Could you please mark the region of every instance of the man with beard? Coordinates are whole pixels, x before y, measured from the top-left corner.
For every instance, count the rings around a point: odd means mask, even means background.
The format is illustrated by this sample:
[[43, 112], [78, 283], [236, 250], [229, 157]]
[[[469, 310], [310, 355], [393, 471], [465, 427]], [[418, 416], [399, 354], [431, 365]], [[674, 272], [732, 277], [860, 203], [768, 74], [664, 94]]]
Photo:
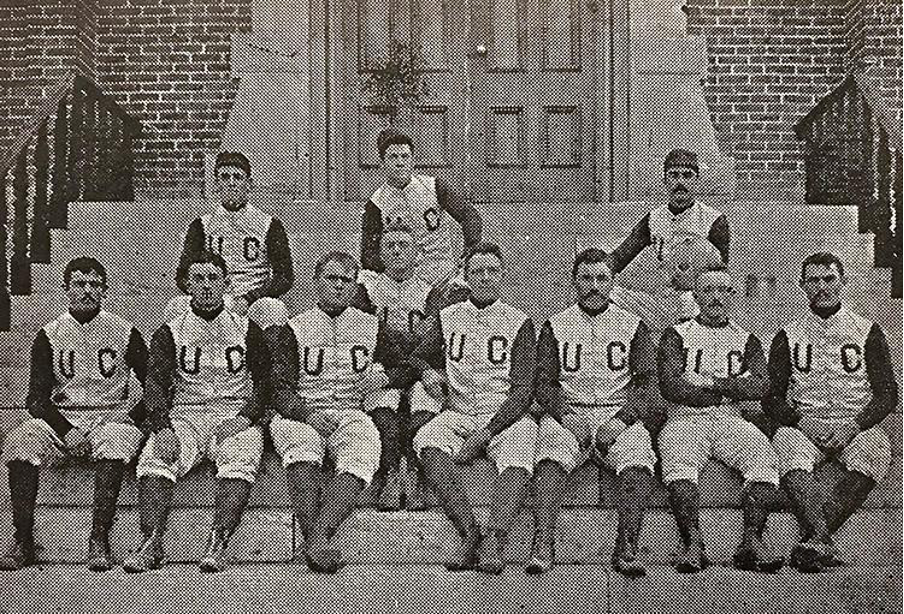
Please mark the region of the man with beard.
[[143, 338], [131, 324], [100, 308], [108, 285], [104, 267], [94, 258], [80, 257], [69, 262], [64, 271], [64, 287], [69, 299], [69, 310], [39, 330], [32, 346], [29, 385], [26, 407], [32, 417], [11, 431], [5, 439], [3, 452], [8, 471], [15, 542], [10, 552], [0, 559], [0, 569], [13, 570], [35, 563], [34, 516], [40, 467], [76, 457], [91, 458], [95, 474], [93, 516], [87, 565], [93, 571], [109, 570], [112, 565], [109, 537], [126, 464], [136, 455], [144, 437], [136, 425], [145, 417], [144, 402], [139, 402], [130, 409], [128, 402], [130, 371], [145, 385], [148, 352]]
[[658, 437], [663, 479], [681, 539], [682, 551], [675, 568], [682, 573], [696, 572], [708, 565], [699, 525], [699, 473], [708, 458], [715, 458], [741, 473], [744, 479], [742, 539], [732, 560], [738, 569], [773, 572], [783, 566], [783, 559], [770, 554], [762, 542], [762, 536], [778, 484], [778, 459], [766, 435], [746, 418], [743, 401], [761, 401], [770, 392], [766, 363], [759, 340], [730, 321], [728, 307], [734, 291], [729, 273], [719, 264], [698, 275], [693, 293], [700, 310], [696, 318], [669, 328], [663, 332], [658, 349], [658, 375], [662, 396], [673, 404], [668, 409], [668, 418]]
[[[212, 251], [222, 256], [227, 264], [230, 279], [229, 294], [225, 299], [227, 309], [239, 315], [248, 317], [263, 329], [285, 323], [288, 318], [287, 307], [278, 297], [288, 292], [294, 282], [293, 264], [287, 234], [281, 221], [263, 212], [248, 203], [248, 196], [253, 187], [250, 162], [243, 154], [235, 152], [221, 152], [216, 159], [214, 170], [214, 189], [219, 199], [219, 206], [211, 213], [194, 220], [188, 228], [178, 270], [186, 270], [194, 255], [204, 251]], [[172, 300], [166, 308], [164, 322], [170, 322], [178, 315], [189, 310], [191, 296], [181, 296]], [[187, 281], [177, 277], [177, 285], [184, 293], [189, 294]]]
[[692, 317], [697, 312], [692, 295], [693, 275], [687, 277], [687, 285], [679, 281], [674, 252], [689, 244], [706, 240], [717, 250], [723, 263], [728, 264], [730, 238], [728, 222], [724, 214], [698, 201], [696, 196], [699, 189], [700, 173], [697, 155], [684, 149], [675, 149], [665, 157], [663, 183], [669, 199], [668, 203], [652, 210], [638, 222], [628, 236], [611, 254], [610, 263], [613, 273], [618, 274], [641, 252], [648, 247], [654, 249], [659, 269], [648, 273], [654, 279], [656, 296], [618, 286], [614, 287], [611, 299], [614, 303], [639, 315], [655, 330], [662, 330], [667, 326]]
[[[831, 537], [861, 505], [872, 490], [886, 475], [891, 461], [891, 442], [880, 424], [896, 406], [898, 390], [887, 341], [880, 327], [849, 310], [842, 302], [842, 292], [846, 282], [843, 264], [833, 253], [815, 253], [802, 262], [800, 284], [809, 301], [809, 311], [777, 333], [771, 345], [768, 365], [773, 391], [763, 406], [779, 426], [772, 439], [778, 456], [782, 487], [787, 492], [800, 527], [801, 541], [792, 551], [791, 564], [800, 571], [812, 573], [841, 563]], [[828, 459], [835, 459], [844, 467], [828, 501], [824, 501], [813, 477], [813, 468]]]
[[531, 558], [526, 570], [530, 573], [542, 573], [552, 568], [556, 519], [568, 473], [590, 458], [616, 472], [618, 485], [618, 533], [612, 561], [615, 570], [627, 576], [642, 576], [646, 571], [637, 557], [637, 544], [645, 509], [652, 487], [652, 475], [656, 459], [650, 434], [642, 420], [656, 404], [649, 400], [649, 388], [655, 385], [655, 349], [649, 330], [639, 317], [609, 303], [609, 296], [613, 283], [605, 252], [591, 248], [577, 255], [571, 277], [578, 296], [578, 303], [553, 316], [542, 328], [538, 342], [535, 397], [544, 414], [540, 420], [534, 471], [537, 496], [535, 511], [535, 532]]

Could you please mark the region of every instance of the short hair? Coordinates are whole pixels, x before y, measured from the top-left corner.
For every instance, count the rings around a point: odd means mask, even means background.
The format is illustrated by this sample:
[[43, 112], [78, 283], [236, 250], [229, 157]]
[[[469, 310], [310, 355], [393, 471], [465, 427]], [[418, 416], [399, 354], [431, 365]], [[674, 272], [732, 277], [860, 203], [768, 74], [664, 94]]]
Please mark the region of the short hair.
[[68, 287], [73, 273], [77, 271], [85, 274], [96, 273], [102, 280], [105, 287], [107, 284], [107, 274], [104, 266], [96, 259], [92, 257], [82, 256], [75, 258], [68, 262], [65, 267], [63, 275], [65, 287]]
[[357, 277], [359, 266], [357, 261], [347, 252], [335, 251], [330, 251], [322, 256], [316, 263], [314, 269], [314, 278], [316, 279], [320, 277], [326, 265], [331, 262], [342, 264], [346, 271], [352, 271], [353, 277]]
[[251, 166], [247, 157], [243, 154], [239, 152], [234, 152], [225, 151], [218, 153], [214, 167], [215, 176], [221, 166], [230, 166], [239, 168], [244, 171], [247, 177], [251, 178]]
[[386, 151], [390, 145], [408, 145], [412, 152], [414, 149], [412, 139], [406, 134], [394, 128], [386, 128], [380, 132], [377, 138], [377, 147], [381, 160], [385, 158]]
[[699, 176], [699, 167], [697, 154], [688, 150], [680, 148], [676, 148], [669, 152], [664, 159], [663, 168], [663, 173], [667, 172], [670, 168], [677, 167], [684, 167], [693, 169]]
[[410, 225], [407, 224], [400, 220], [395, 220], [383, 226], [381, 233], [383, 235], [393, 232], [403, 232], [414, 236], [414, 232]]
[[483, 241], [476, 244], [469, 249], [466, 255], [464, 263], [466, 269], [473, 256], [480, 254], [486, 254], [495, 256], [501, 262], [503, 262], [503, 258], [501, 249], [498, 244], [487, 241]]
[[579, 266], [585, 263], [589, 264], [602, 263], [606, 264], [610, 269], [611, 273], [611, 266], [608, 260], [609, 256], [606, 252], [598, 248], [587, 248], [576, 255], [572, 269], [572, 279], [576, 278]]
[[844, 265], [840, 258], [835, 254], [828, 252], [817, 252], [805, 258], [802, 263], [801, 268], [801, 280], [804, 279], [806, 268], [811, 265], [817, 265], [829, 268], [834, 264], [837, 268], [839, 276], [844, 276]]
[[716, 272], [731, 275], [727, 265], [723, 262], [713, 262], [711, 261], [697, 271], [694, 277], [694, 282], [695, 286], [699, 279], [703, 274]]
[[228, 267], [223, 257], [219, 254], [210, 250], [201, 250], [190, 255], [181, 265], [177, 273], [178, 279], [186, 279], [188, 275], [191, 266], [195, 264], [212, 264], [219, 268], [222, 272], [224, 277], [228, 275]]

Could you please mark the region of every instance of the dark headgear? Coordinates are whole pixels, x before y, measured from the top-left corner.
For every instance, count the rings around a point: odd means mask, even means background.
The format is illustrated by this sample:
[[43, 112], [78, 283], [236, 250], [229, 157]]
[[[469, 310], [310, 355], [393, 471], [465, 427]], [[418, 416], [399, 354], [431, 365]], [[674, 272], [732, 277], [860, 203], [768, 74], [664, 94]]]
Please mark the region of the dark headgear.
[[683, 167], [690, 168], [699, 174], [698, 158], [696, 153], [683, 149], [679, 148], [671, 151], [666, 155], [664, 162], [664, 171], [668, 171], [671, 167]]
[[218, 154], [216, 160], [214, 168], [214, 173], [216, 173], [221, 166], [230, 166], [242, 169], [249, 178], [251, 175], [251, 166], [249, 160], [244, 154], [237, 152], [233, 152], [223, 151]]

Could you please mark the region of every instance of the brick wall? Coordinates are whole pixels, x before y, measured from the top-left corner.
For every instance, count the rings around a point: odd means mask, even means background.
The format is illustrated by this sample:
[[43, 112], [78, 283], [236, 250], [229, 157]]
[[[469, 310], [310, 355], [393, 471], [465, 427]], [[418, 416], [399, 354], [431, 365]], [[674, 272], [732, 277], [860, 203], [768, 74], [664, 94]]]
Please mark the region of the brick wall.
[[904, 42], [901, 35], [902, 17], [902, 3], [898, 0], [848, 0], [846, 4], [845, 26], [844, 35], [847, 46], [846, 65], [853, 69], [868, 69], [878, 82], [883, 97], [887, 106], [896, 114], [898, 122], [902, 122], [902, 46]]

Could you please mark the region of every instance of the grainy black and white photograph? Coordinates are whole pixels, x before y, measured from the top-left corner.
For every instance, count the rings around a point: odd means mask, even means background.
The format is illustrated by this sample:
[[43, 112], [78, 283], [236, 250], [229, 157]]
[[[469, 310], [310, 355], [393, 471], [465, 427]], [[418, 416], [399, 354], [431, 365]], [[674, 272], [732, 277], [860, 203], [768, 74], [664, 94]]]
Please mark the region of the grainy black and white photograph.
[[485, 613], [803, 614], [902, 612], [902, 5], [899, 0], [0, 0], [0, 613]]

